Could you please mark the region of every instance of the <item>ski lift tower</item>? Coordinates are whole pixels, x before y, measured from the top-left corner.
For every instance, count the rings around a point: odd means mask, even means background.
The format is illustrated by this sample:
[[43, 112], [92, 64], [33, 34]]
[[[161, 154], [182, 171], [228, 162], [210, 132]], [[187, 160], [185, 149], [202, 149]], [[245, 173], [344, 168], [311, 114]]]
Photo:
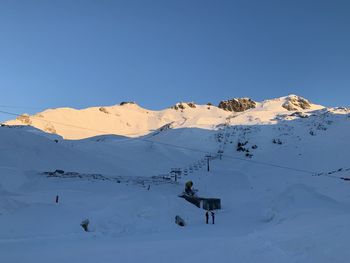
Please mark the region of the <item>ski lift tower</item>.
[[213, 157], [209, 154], [206, 154], [205, 157], [207, 160], [207, 169], [208, 173], [210, 170], [210, 166], [209, 162], [211, 157]]
[[181, 168], [171, 168], [170, 174], [171, 178], [174, 178], [174, 180], [176, 183], [178, 179], [181, 179], [181, 175], [182, 173]]
[[223, 150], [218, 150], [218, 154], [221, 161], [222, 157], [222, 156], [224, 152]]

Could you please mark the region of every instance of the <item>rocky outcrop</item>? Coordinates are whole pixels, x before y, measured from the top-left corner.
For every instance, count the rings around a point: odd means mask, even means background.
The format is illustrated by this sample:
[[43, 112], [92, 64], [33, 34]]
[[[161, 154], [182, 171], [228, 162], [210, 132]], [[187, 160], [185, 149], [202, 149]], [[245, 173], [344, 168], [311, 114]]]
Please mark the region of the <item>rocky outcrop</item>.
[[124, 101], [120, 103], [120, 107], [121, 106], [128, 104], [137, 104], [134, 102], [128, 102]]
[[298, 111], [297, 111], [293, 113], [288, 116], [295, 117], [303, 118], [307, 118], [310, 116], [302, 112]]
[[242, 112], [252, 108], [255, 108], [256, 106], [256, 102], [255, 102], [249, 98], [232, 98], [234, 99], [223, 101], [221, 101], [218, 106], [220, 108], [227, 111], [238, 112]]
[[176, 215], [175, 218], [175, 223], [180, 226], [185, 226], [186, 224], [183, 218], [182, 218], [178, 215]]
[[29, 125], [33, 124], [32, 123], [32, 122], [29, 115], [27, 114], [23, 114], [19, 116], [16, 118], [16, 119], [24, 124]]
[[195, 103], [191, 102], [187, 102], [187, 105], [191, 108], [196, 108], [196, 107]]
[[55, 134], [57, 134], [57, 132], [55, 128], [51, 123], [47, 123], [43, 130], [48, 133]]
[[193, 102], [181, 102], [176, 104], [173, 106], [169, 108], [177, 110], [181, 109], [179, 110], [184, 110], [186, 108], [196, 108], [196, 104]]
[[283, 103], [282, 107], [288, 110], [289, 111], [293, 111], [306, 110], [311, 108], [311, 103], [306, 99], [298, 96], [292, 95], [287, 97], [285, 102]]
[[109, 114], [108, 110], [104, 107], [100, 107], [99, 110], [100, 111], [104, 113]]

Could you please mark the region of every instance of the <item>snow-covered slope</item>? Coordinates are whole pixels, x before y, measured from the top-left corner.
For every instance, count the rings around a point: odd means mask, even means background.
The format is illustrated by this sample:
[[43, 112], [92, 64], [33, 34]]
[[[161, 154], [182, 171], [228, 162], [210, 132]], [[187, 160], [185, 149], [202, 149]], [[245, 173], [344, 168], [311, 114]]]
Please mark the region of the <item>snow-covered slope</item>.
[[177, 109], [171, 108], [160, 111], [153, 111], [142, 108], [136, 104], [132, 103], [126, 103], [126, 104], [108, 107], [96, 107], [79, 110], [68, 108], [51, 109], [31, 116], [24, 115], [19, 117], [13, 121], [9, 121], [5, 124], [12, 125], [30, 125], [38, 128], [46, 132], [58, 134], [67, 139], [80, 139], [105, 134], [114, 134], [134, 137], [147, 134], [160, 128], [167, 125], [174, 127], [195, 127], [202, 128], [213, 127], [218, 124], [223, 122], [226, 117], [230, 115], [230, 113], [213, 106], [207, 106], [195, 105], [195, 108], [191, 108], [187, 104], [183, 103], [184, 109]]
[[[60, 109], [46, 111], [24, 121], [14, 121], [7, 124], [21, 124], [30, 123], [38, 129], [28, 126], [0, 126], [0, 254], [4, 262], [160, 262], [331, 262], [347, 262], [350, 256], [347, 246], [350, 234], [350, 219], [349, 182], [340, 178], [350, 178], [350, 110], [345, 108], [327, 108], [309, 103], [303, 99], [293, 95], [257, 103], [254, 107], [242, 112], [230, 112], [211, 106], [189, 105], [156, 112], [143, 109], [134, 104], [82, 110]], [[205, 212], [177, 197], [187, 180], [192, 180], [200, 196], [221, 198], [223, 209], [216, 211], [216, 225], [206, 225], [204, 219]], [[50, 121], [58, 135], [43, 133], [40, 129], [45, 129], [38, 117]], [[174, 215], [180, 215], [188, 223], [183, 229], [174, 223]], [[173, 168], [181, 169], [183, 175], [175, 182], [170, 173]], [[87, 217], [90, 221], [90, 232], [83, 231], [79, 223]], [[206, 154], [211, 154], [210, 168], [207, 172]], [[61, 169], [66, 173], [43, 173]], [[63, 138], [85, 138], [80, 140], [67, 140]], [[60, 196], [59, 203], [55, 203], [56, 194]], [[74, 126], [88, 127], [87, 131]]]
[[5, 122], [9, 125], [29, 125], [37, 128], [49, 133], [57, 134], [67, 139], [80, 139], [105, 134], [111, 134], [122, 135], [130, 137], [135, 137], [147, 134], [158, 129], [169, 127], [176, 128], [194, 128], [213, 129], [218, 125], [224, 123], [226, 118], [240, 113], [241, 117], [236, 119], [240, 124], [254, 124], [270, 122], [277, 114], [281, 113], [290, 112], [282, 106], [289, 105], [288, 109], [293, 109], [303, 111], [310, 111], [322, 108], [322, 106], [312, 104], [308, 107], [303, 109], [298, 104], [298, 96], [291, 95], [277, 99], [265, 101], [261, 103], [257, 103], [257, 107], [241, 113], [226, 111], [211, 105], [197, 105], [193, 103], [179, 103], [168, 109], [157, 111], [148, 110], [141, 107], [134, 103], [123, 103], [119, 105], [108, 107], [96, 107], [78, 110], [67, 108], [50, 109], [32, 116], [26, 115], [19, 116], [16, 120]]

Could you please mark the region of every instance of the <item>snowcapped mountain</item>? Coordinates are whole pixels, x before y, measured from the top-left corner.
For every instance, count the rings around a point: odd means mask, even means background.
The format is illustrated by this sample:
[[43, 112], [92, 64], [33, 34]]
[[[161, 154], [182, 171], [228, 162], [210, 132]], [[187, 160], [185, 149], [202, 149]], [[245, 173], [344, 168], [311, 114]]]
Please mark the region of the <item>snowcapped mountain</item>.
[[166, 125], [171, 125], [174, 127], [212, 127], [222, 122], [230, 114], [213, 106], [206, 106], [190, 104], [193, 107], [189, 107], [187, 103], [176, 104], [173, 108], [160, 111], [152, 111], [143, 108], [134, 103], [125, 103], [120, 105], [107, 107], [96, 107], [79, 110], [67, 108], [50, 109], [32, 116], [24, 115], [17, 118], [17, 120], [7, 122], [8, 125], [30, 125], [38, 128], [46, 132], [59, 134], [67, 139], [80, 139], [105, 134], [115, 134], [133, 137], [147, 134], [160, 128]]
[[132, 102], [124, 102], [119, 105], [107, 107], [95, 107], [79, 110], [68, 108], [64, 108], [50, 109], [40, 113], [30, 116], [25, 114], [20, 116], [15, 120], [6, 122], [7, 125], [29, 125], [49, 133], [57, 134], [66, 139], [79, 139], [106, 134], [112, 134], [133, 137], [144, 135], [160, 129], [170, 128], [191, 128], [214, 129], [219, 125], [225, 123], [226, 119], [236, 116], [240, 112], [240, 117], [235, 119], [234, 124], [261, 124], [273, 121], [278, 114], [287, 114], [291, 111], [309, 112], [323, 108], [322, 106], [311, 104], [306, 100], [295, 95], [289, 96], [257, 103], [247, 98], [239, 99], [234, 99], [220, 102], [219, 107], [208, 105], [199, 105], [192, 103], [178, 103], [167, 109], [159, 111], [153, 111], [145, 109]]
[[[210, 105], [197, 105], [193, 103], [178, 103], [167, 109], [159, 111], [152, 111], [142, 108], [134, 103], [122, 103], [116, 106], [106, 107], [96, 107], [79, 110], [64, 108], [47, 110], [32, 116], [21, 116], [15, 120], [7, 122], [3, 130], [2, 145], [10, 150], [15, 142], [22, 149], [20, 154], [26, 153], [33, 160], [29, 163], [18, 161], [16, 150], [3, 159], [4, 166], [9, 161], [21, 163], [25, 166], [81, 170], [82, 164], [86, 163], [84, 171], [102, 172], [113, 175], [152, 176], [169, 173], [172, 167], [190, 168], [192, 162], [202, 159], [208, 153], [214, 156], [219, 152], [247, 160], [253, 160], [309, 170], [315, 173], [341, 168], [347, 163], [347, 148], [342, 146], [347, 143], [349, 127], [349, 110], [345, 108], [328, 108], [314, 104], [303, 98], [295, 95], [288, 96], [256, 103], [248, 98], [227, 100], [220, 102], [220, 108]], [[65, 161], [70, 152], [77, 158], [70, 157]], [[30, 152], [39, 152], [33, 157]], [[135, 161], [144, 165], [135, 166]], [[33, 144], [39, 138], [42, 142]], [[54, 158], [54, 154], [63, 156]], [[334, 152], [339, 154], [334, 159]], [[30, 139], [33, 133], [37, 136]], [[318, 148], [318, 154], [313, 153]], [[52, 149], [46, 154], [47, 149]]]
[[[347, 262], [350, 255], [347, 245], [350, 240], [350, 209], [349, 193], [350, 167], [350, 110], [345, 108], [328, 108], [314, 104], [299, 96], [289, 96], [258, 102], [246, 98], [221, 101], [219, 106], [179, 103], [162, 111], [149, 111], [132, 102], [110, 107], [97, 107], [80, 110], [65, 108], [47, 110], [32, 116], [24, 115], [0, 127], [0, 253], [6, 262], [115, 262], [117, 254], [121, 262], [210, 262], [214, 259], [220, 262], [340, 262]], [[187, 180], [192, 180], [200, 196], [222, 198], [222, 210], [216, 211], [216, 225], [205, 225], [204, 211], [177, 197]], [[175, 215], [180, 215], [187, 223], [183, 229], [174, 223]], [[84, 232], [79, 223], [89, 218], [89, 232]], [[180, 170], [181, 174], [175, 182], [173, 170]], [[206, 167], [209, 154], [210, 170]], [[55, 204], [56, 194], [61, 199]]]

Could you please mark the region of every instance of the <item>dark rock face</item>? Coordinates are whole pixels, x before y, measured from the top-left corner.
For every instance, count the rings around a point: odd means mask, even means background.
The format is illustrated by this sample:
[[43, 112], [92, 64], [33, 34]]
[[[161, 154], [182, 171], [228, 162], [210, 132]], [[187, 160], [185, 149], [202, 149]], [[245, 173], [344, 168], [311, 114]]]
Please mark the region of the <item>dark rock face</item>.
[[180, 226], [185, 226], [186, 225], [184, 219], [182, 218], [178, 215], [176, 215], [175, 219], [175, 223]]
[[124, 101], [120, 103], [120, 107], [121, 106], [128, 104], [137, 104], [134, 102], [128, 102]]
[[183, 110], [187, 108], [187, 107], [192, 108], [196, 108], [196, 104], [193, 102], [181, 102], [174, 105], [175, 106], [170, 107], [171, 109], [180, 110], [178, 109]]
[[218, 106], [220, 108], [227, 111], [240, 112], [242, 112], [249, 109], [257, 107], [256, 106], [256, 102], [255, 102], [249, 98], [232, 98], [234, 99], [223, 101], [221, 101]]
[[196, 108], [196, 107], [195, 103], [191, 102], [187, 102], [187, 105], [191, 108]]
[[109, 114], [108, 110], [104, 107], [100, 107], [99, 110], [100, 111], [104, 113]]
[[80, 225], [81, 225], [85, 232], [89, 232], [89, 227], [88, 229], [89, 223], [90, 223], [88, 219], [86, 219], [82, 221]]
[[311, 107], [311, 103], [307, 100], [301, 97], [297, 96], [289, 96], [288, 98], [287, 96], [286, 102], [281, 106], [284, 108], [288, 110], [289, 111], [297, 111], [301, 109], [304, 110], [310, 109]]

